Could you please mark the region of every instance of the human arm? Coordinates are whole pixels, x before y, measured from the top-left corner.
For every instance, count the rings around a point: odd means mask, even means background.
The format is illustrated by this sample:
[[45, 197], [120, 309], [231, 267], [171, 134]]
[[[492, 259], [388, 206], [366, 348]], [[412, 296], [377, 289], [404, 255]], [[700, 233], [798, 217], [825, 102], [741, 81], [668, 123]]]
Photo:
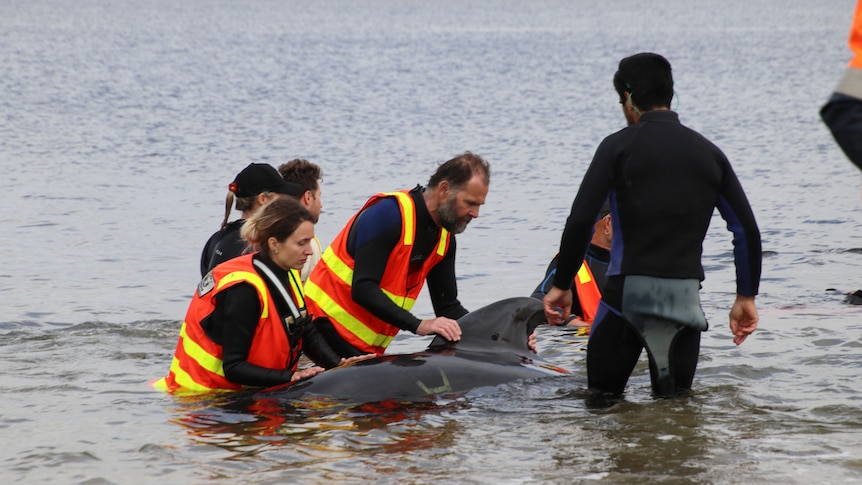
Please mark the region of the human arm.
[[258, 366], [247, 361], [260, 316], [261, 310], [258, 293], [251, 284], [241, 283], [227, 289], [217, 297], [217, 313], [212, 316], [221, 320], [221, 343], [223, 350], [223, 367], [226, 379], [231, 382], [247, 386], [267, 387], [292, 381], [295, 373], [290, 369], [271, 369]]
[[565, 322], [564, 315], [570, 315], [572, 303], [572, 291], [569, 289], [562, 289], [554, 286], [549, 289], [543, 300], [545, 317], [549, 325], [559, 325]]
[[761, 274], [762, 252], [760, 233], [752, 209], [739, 182], [728, 162], [725, 166], [721, 190], [716, 205], [729, 230], [733, 233], [734, 259], [736, 270], [737, 294], [745, 296], [754, 296], [758, 294]]
[[456, 239], [452, 236], [446, 256], [430, 270], [426, 278], [429, 294], [435, 315], [445, 317], [456, 320], [469, 313], [462, 305], [458, 299], [458, 293], [455, 269]]
[[584, 176], [566, 221], [560, 243], [555, 274], [553, 280], [553, 286], [562, 289], [571, 288], [574, 277], [587, 252], [598, 215], [603, 205], [609, 198], [614, 179], [614, 162], [621, 156], [617, 147], [622, 144], [614, 143], [610, 137], [600, 144], [587, 171]]
[[422, 320], [400, 307], [384, 294], [380, 286], [390, 255], [400, 241], [401, 233], [401, 215], [396, 201], [388, 198], [381, 201], [365, 210], [357, 219], [352, 227], [348, 244], [348, 250], [355, 260], [351, 293], [352, 299], [378, 318], [401, 329], [415, 333]]
[[318, 324], [312, 321], [308, 321], [303, 327], [302, 337], [303, 343], [303, 351], [309, 359], [319, 366], [328, 369], [336, 367], [341, 364], [343, 359], [333, 350], [319, 331]]
[[[532, 298], [543, 300], [548, 291], [553, 287], [553, 282], [556, 272], [557, 263], [558, 259], [556, 254], [547, 267], [544, 278], [536, 288], [531, 295]], [[573, 293], [572, 306], [570, 313], [565, 323], [570, 326], [573, 320], [580, 319], [583, 314], [583, 311], [580, 302], [577, 297], [578, 296], [574, 288], [570, 291]], [[604, 271], [601, 276], [604, 278]]]
[[755, 304], [755, 297], [751, 296], [737, 295], [736, 299], [731, 309], [729, 316], [730, 329], [734, 336], [733, 340], [736, 345], [740, 345], [748, 336], [756, 330], [759, 319], [758, 313]]

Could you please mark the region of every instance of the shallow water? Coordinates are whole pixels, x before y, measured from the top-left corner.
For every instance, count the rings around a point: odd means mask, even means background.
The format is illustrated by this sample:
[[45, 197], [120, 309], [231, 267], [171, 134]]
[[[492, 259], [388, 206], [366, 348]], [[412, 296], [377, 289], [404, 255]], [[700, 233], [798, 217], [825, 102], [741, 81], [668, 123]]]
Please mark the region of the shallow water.
[[[332, 1], [172, 2], [9, 0], [0, 4], [0, 151], [6, 207], [0, 215], [0, 309], [0, 431], [0, 478], [26, 483], [264, 483], [344, 481], [498, 483], [840, 483], [862, 476], [859, 308], [842, 303], [844, 293], [862, 287], [860, 174], [843, 156], [816, 115], [850, 59], [846, 39], [854, 3], [850, 0], [659, 2], [609, 1], [356, 2]], [[646, 361], [636, 368], [624, 400], [608, 408], [587, 401], [582, 351], [565, 329], [540, 329], [539, 356], [573, 371], [571, 376], [485, 388], [420, 406], [236, 410], [220, 401], [178, 400], [152, 391], [145, 384], [167, 372], [181, 318], [197, 281], [199, 249], [221, 221], [226, 184], [250, 161], [280, 164], [300, 155], [324, 167], [324, 212], [316, 232], [326, 243], [371, 193], [424, 184], [437, 163], [469, 148], [492, 163], [491, 192], [481, 214], [458, 239], [459, 297], [471, 310], [504, 297], [530, 294], [556, 249], [568, 208], [597, 143], [624, 123], [610, 81], [619, 58], [645, 49], [663, 53], [674, 66], [680, 118], [722, 147], [742, 180], [761, 226], [766, 253], [759, 305], [762, 325], [740, 348], [732, 344], [725, 317], [735, 291], [729, 234], [717, 217], [704, 246], [703, 307], [710, 321], [691, 398], [652, 400]], [[392, 351], [419, 351], [429, 340], [401, 335]], [[430, 303], [422, 296], [416, 313], [430, 316]]]

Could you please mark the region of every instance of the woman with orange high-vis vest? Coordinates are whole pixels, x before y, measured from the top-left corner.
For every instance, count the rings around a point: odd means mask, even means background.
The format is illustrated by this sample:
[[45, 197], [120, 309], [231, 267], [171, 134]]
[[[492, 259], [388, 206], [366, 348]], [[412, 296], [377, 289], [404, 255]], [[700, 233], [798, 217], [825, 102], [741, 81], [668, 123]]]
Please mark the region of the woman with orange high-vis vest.
[[314, 238], [313, 216], [293, 198], [279, 198], [265, 206], [242, 225], [242, 237], [258, 248], [257, 252], [237, 257], [220, 264], [204, 277], [197, 289], [185, 317], [168, 376], [151, 383], [156, 389], [176, 393], [199, 393], [222, 390], [237, 390], [247, 387], [266, 387], [310, 377], [325, 369], [316, 366], [297, 371], [300, 354], [303, 350], [316, 362], [326, 361], [329, 367], [339, 364], [339, 358], [328, 348], [310, 323], [298, 271], [311, 253], [310, 241]]
[[832, 133], [836, 141], [846, 155], [858, 168], [862, 171], [862, 0], [860, 0], [856, 7], [849, 37], [849, 46], [853, 54], [844, 75], [829, 100], [820, 110], [821, 117]]

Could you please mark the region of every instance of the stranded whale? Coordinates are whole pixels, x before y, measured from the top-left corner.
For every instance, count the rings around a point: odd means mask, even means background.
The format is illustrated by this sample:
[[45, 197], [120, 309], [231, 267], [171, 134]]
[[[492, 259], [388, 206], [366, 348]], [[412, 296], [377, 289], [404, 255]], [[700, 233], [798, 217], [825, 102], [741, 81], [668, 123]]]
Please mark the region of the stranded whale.
[[569, 371], [538, 359], [527, 346], [528, 337], [544, 319], [542, 301], [527, 297], [517, 297], [499, 301], [472, 312], [459, 319], [462, 330], [461, 341], [451, 342], [437, 336], [425, 351], [407, 354], [383, 355], [338, 367], [304, 380], [270, 388], [257, 392], [252, 398], [283, 401], [321, 398], [342, 403], [364, 403], [393, 400], [403, 402], [429, 401], [438, 396], [455, 395], [477, 387], [498, 385], [520, 379], [567, 375]]

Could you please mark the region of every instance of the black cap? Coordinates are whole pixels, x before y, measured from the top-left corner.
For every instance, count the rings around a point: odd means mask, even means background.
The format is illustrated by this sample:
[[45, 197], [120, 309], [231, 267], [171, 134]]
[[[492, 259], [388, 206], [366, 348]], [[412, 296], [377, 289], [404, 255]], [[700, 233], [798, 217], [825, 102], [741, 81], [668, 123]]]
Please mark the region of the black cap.
[[292, 182], [285, 181], [275, 168], [268, 164], [255, 163], [251, 163], [237, 175], [233, 182], [229, 185], [229, 189], [238, 197], [247, 197], [256, 196], [261, 193], [266, 192], [271, 192], [288, 195], [297, 196], [301, 195], [304, 191], [300, 185]]

